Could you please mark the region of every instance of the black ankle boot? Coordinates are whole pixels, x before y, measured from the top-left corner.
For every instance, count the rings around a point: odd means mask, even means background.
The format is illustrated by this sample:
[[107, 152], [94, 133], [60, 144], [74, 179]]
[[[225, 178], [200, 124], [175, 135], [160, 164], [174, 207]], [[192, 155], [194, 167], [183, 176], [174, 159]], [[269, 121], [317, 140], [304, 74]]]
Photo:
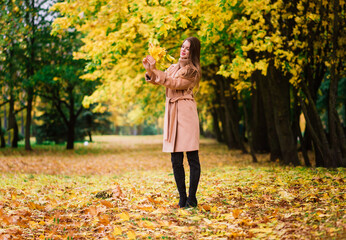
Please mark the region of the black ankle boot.
[[187, 203], [187, 198], [186, 194], [184, 198], [184, 196], [180, 196], [179, 203], [180, 204], [178, 204], [180, 208], [182, 208], [186, 207]]
[[196, 197], [190, 197], [190, 195], [187, 199], [186, 203], [186, 207], [197, 207], [198, 204], [197, 199]]
[[184, 207], [186, 206], [187, 196], [186, 192], [185, 177], [185, 173], [183, 163], [183, 153], [181, 152], [173, 152], [175, 153], [171, 153], [171, 158], [174, 176], [177, 187], [179, 194], [180, 198], [179, 203], [179, 207], [183, 208]]

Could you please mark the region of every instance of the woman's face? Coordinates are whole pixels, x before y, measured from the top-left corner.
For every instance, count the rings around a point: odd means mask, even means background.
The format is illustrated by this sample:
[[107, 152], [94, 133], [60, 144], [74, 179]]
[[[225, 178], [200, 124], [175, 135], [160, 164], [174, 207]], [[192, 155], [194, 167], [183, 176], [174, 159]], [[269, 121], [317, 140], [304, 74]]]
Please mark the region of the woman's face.
[[181, 48], [180, 55], [181, 58], [189, 58], [190, 56], [190, 42], [188, 41], [184, 41], [184, 42]]

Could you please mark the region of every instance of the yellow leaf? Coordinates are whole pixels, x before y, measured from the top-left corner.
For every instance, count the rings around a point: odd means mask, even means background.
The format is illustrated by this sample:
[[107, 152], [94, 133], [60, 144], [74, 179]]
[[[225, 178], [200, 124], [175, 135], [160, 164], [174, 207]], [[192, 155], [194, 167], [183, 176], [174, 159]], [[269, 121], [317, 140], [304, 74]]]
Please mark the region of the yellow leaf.
[[16, 194], [15, 193], [11, 193], [11, 197], [13, 201], [14, 200], [16, 199]]
[[146, 221], [142, 221], [140, 224], [140, 226], [145, 227], [143, 228], [155, 229], [156, 228], [156, 224], [155, 224], [152, 222], [145, 220]]
[[128, 239], [136, 239], [136, 235], [133, 231], [129, 231], [127, 234]]
[[213, 213], [217, 211], [217, 207], [215, 206], [214, 206], [210, 208], [210, 212]]
[[166, 54], [166, 50], [163, 48], [159, 46], [155, 46], [154, 44], [150, 43], [149, 44], [149, 53], [157, 62], [161, 60]]
[[114, 205], [110, 202], [105, 200], [101, 200], [102, 205], [106, 206], [107, 207], [112, 208], [113, 206]]
[[181, 209], [178, 210], [179, 215], [185, 216], [189, 215], [189, 212], [185, 210]]
[[119, 218], [125, 221], [129, 221], [130, 218], [129, 217], [128, 213], [124, 212], [123, 211], [120, 215], [119, 213]]
[[113, 234], [115, 236], [123, 234], [122, 233], [122, 232], [121, 228], [117, 227], [114, 227]]
[[235, 219], [239, 217], [239, 216], [242, 211], [241, 209], [233, 209], [232, 212], [233, 216]]

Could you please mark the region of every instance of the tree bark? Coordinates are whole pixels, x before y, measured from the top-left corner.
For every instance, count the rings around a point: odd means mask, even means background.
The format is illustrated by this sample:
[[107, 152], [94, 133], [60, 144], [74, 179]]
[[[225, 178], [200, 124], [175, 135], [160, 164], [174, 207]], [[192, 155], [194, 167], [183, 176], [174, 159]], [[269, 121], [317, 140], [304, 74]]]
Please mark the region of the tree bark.
[[226, 109], [227, 107], [230, 114], [230, 122], [232, 138], [233, 138], [238, 149], [242, 149], [243, 153], [248, 153], [248, 152], [245, 146], [244, 140], [245, 130], [244, 130], [241, 135], [240, 130], [238, 107], [238, 100], [236, 96], [232, 94], [232, 92], [230, 88], [230, 82], [229, 84], [225, 78], [225, 85], [227, 90], [230, 94], [226, 96], [225, 97], [226, 103]]
[[310, 167], [311, 167], [311, 165], [306, 148], [305, 137], [303, 137], [300, 126], [300, 118], [301, 110], [299, 106], [299, 101], [297, 97], [297, 92], [294, 88], [294, 107], [293, 112], [294, 118], [293, 122], [294, 130], [296, 133], [295, 135], [299, 137], [300, 141], [300, 147], [303, 157], [305, 165], [305, 166]]
[[0, 117], [0, 148], [5, 148], [6, 144], [5, 142], [4, 133], [2, 127], [2, 123], [1, 114]]
[[271, 161], [275, 161], [277, 159], [281, 159], [282, 157], [279, 141], [277, 133], [274, 122], [274, 116], [272, 100], [271, 94], [269, 90], [269, 85], [267, 77], [266, 79], [262, 74], [260, 75], [259, 75], [257, 83], [258, 83], [258, 89], [261, 93], [261, 97], [263, 102], [264, 113], [266, 121], [267, 128], [268, 140], [270, 151], [270, 159]]
[[[328, 161], [330, 161], [331, 157], [328, 141], [323, 128], [322, 123], [317, 111], [316, 107], [306, 86], [302, 81], [303, 88], [306, 92], [305, 93], [307, 97], [308, 101], [308, 108], [302, 97], [298, 96], [306, 121], [307, 127], [311, 135], [313, 142], [315, 150], [316, 158], [316, 166], [320, 166], [323, 167], [327, 166]], [[314, 128], [313, 123], [318, 127]], [[308, 109], [309, 106], [309, 111]]]
[[74, 145], [75, 131], [75, 124], [74, 120], [70, 119], [68, 126], [67, 142], [66, 149], [70, 150], [73, 149], [74, 149]]
[[220, 117], [221, 123], [221, 131], [224, 141], [224, 143], [228, 146], [229, 146], [228, 142], [231, 141], [229, 140], [230, 136], [229, 137], [230, 129], [226, 127], [229, 126], [226, 122], [225, 113], [223, 104], [220, 104], [220, 106], [217, 110]]
[[31, 117], [32, 110], [33, 94], [33, 90], [31, 86], [27, 91], [28, 96], [27, 97], [27, 113], [26, 117], [25, 134], [25, 150], [29, 150], [28, 151], [32, 150], [30, 141], [31, 129], [32, 115]]
[[268, 78], [270, 82], [269, 88], [271, 92], [271, 96], [273, 97], [274, 121], [275, 126], [278, 136], [281, 151], [282, 155], [282, 163], [287, 165], [291, 163], [296, 166], [299, 165], [297, 150], [293, 134], [291, 128], [290, 118], [289, 89], [289, 81], [276, 69], [275, 69], [273, 60], [271, 60], [268, 67], [269, 73]]
[[250, 153], [252, 157], [254, 163], [256, 163], [258, 162], [257, 158], [255, 154], [253, 143], [253, 134], [252, 127], [249, 123], [249, 120], [247, 112], [246, 104], [244, 98], [243, 98], [241, 93], [239, 93], [241, 102], [242, 100], [243, 106], [244, 116], [245, 128], [247, 132], [249, 145], [250, 147]]
[[92, 135], [91, 130], [88, 130], [89, 142], [92, 142]]
[[[4, 128], [6, 132], [8, 129], [8, 124], [7, 109], [5, 105], [4, 108]], [[8, 145], [10, 145], [10, 139], [11, 137], [10, 132], [8, 132]], [[4, 144], [4, 148], [6, 145], [6, 141]], [[6, 134], [5, 132], [4, 136]]]
[[18, 142], [19, 138], [18, 133], [18, 125], [17, 125], [15, 113], [14, 108], [14, 98], [12, 94], [11, 92], [9, 104], [10, 105], [9, 110], [9, 119], [8, 130], [13, 129], [13, 132], [11, 146], [13, 148], [17, 148], [18, 146]]
[[211, 112], [213, 119], [213, 128], [216, 138], [218, 142], [223, 142], [223, 141], [220, 128], [219, 123], [219, 118], [218, 113], [215, 107], [215, 105], [214, 103], [211, 111]]
[[216, 92], [216, 96], [219, 96], [220, 106], [221, 107], [219, 110], [221, 117], [222, 126], [222, 130], [224, 137], [225, 142], [229, 149], [235, 148], [234, 140], [231, 132], [230, 121], [230, 116], [225, 99], [224, 94], [224, 90], [221, 76], [217, 76], [216, 79], [217, 87]]
[[338, 49], [339, 22], [339, 0], [334, 0], [333, 3], [334, 20], [333, 23], [333, 31], [332, 42], [333, 46], [331, 68], [331, 74], [329, 91], [328, 106], [328, 119], [329, 135], [329, 139], [332, 157], [327, 163], [327, 167], [334, 167], [341, 166], [342, 157], [341, 152], [338, 141], [339, 139], [336, 130], [336, 121], [339, 119], [336, 119], [336, 114], [334, 113], [336, 105], [336, 100], [338, 85], [339, 76], [337, 69], [337, 63], [338, 63], [336, 54]]
[[252, 134], [253, 147], [255, 152], [269, 152], [270, 150], [268, 138], [267, 129], [264, 106], [262, 101], [263, 97], [261, 96], [263, 93], [259, 88], [259, 83], [261, 75], [260, 71], [255, 71], [251, 77], [252, 79], [252, 83], [258, 87], [256, 88], [252, 88], [251, 102], [252, 110], [252, 122], [251, 126], [253, 135]]
[[13, 131], [12, 146], [10, 147], [14, 148], [17, 148], [18, 146], [19, 136], [18, 125], [16, 120], [14, 117], [13, 127]]
[[336, 111], [335, 112], [337, 120], [336, 123], [337, 132], [341, 149], [342, 155], [341, 161], [341, 165], [342, 167], [346, 167], [346, 138], [344, 133], [344, 129], [343, 129], [340, 121]]
[[231, 149], [233, 148], [240, 149], [244, 152], [242, 153], [247, 153], [247, 151], [239, 133], [239, 123], [237, 114], [236, 109], [235, 109], [237, 105], [232, 98], [231, 92], [228, 81], [227, 80], [220, 76], [218, 76], [220, 85], [221, 99], [222, 103], [224, 104], [225, 112], [225, 122], [227, 126], [228, 131], [227, 136], [228, 136], [228, 140], [227, 144], [230, 150]]
[[70, 100], [69, 107], [69, 116], [68, 129], [67, 144], [66, 149], [72, 149], [74, 148], [75, 130], [75, 125], [76, 119], [74, 105], [75, 105], [74, 100], [73, 92], [73, 88], [71, 88], [67, 91], [69, 91], [69, 96]]

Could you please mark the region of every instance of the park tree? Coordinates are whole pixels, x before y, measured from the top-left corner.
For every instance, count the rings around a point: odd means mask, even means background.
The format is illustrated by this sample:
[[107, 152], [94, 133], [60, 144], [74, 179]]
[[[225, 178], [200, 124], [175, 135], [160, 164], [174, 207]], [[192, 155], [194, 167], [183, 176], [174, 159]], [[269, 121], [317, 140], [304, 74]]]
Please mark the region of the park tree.
[[35, 87], [33, 77], [35, 74], [44, 64], [41, 53], [45, 51], [44, 44], [46, 34], [50, 31], [50, 26], [51, 22], [54, 18], [53, 13], [48, 11], [51, 5], [55, 3], [55, 1], [41, 0], [23, 0], [24, 10], [23, 18], [24, 18], [27, 31], [26, 30], [25, 37], [26, 46], [25, 49], [25, 57], [26, 55], [25, 64], [26, 72], [24, 85], [26, 96], [26, 111], [25, 144], [25, 150], [31, 150], [30, 139], [32, 116], [33, 103], [35, 92]]
[[67, 144], [66, 149], [74, 149], [75, 132], [78, 118], [84, 109], [82, 103], [84, 96], [89, 95], [93, 92], [99, 81], [87, 81], [79, 78], [84, 72], [85, 61], [81, 60], [73, 60], [72, 52], [76, 51], [82, 44], [79, 38], [79, 33], [75, 32], [66, 32], [61, 36], [51, 36], [52, 47], [50, 57], [52, 57], [51, 64], [46, 66], [35, 74], [34, 79], [38, 87], [37, 93], [39, 97], [50, 103], [52, 107], [56, 110], [67, 130], [65, 134]]
[[[182, 40], [188, 36], [197, 35], [202, 41], [203, 90], [200, 100], [213, 116], [215, 133], [218, 139], [225, 142], [229, 148], [238, 148], [247, 153], [244, 133], [249, 143], [251, 152], [271, 150], [271, 160], [279, 160], [284, 164], [300, 164], [298, 157], [298, 136], [306, 165], [311, 165], [306, 153], [311, 141], [318, 166], [343, 166], [345, 157], [344, 134], [339, 116], [336, 111], [338, 82], [344, 74], [342, 60], [345, 54], [341, 47], [344, 41], [344, 1], [322, 2], [304, 0], [292, 2], [280, 0], [230, 1], [194, 1], [190, 0], [174, 1], [93, 1], [86, 0], [57, 3], [53, 8], [61, 13], [63, 17], [56, 19], [53, 32], [58, 33], [71, 27], [85, 34], [83, 40], [85, 44], [75, 55], [77, 59], [82, 58], [89, 61], [87, 74], [82, 77], [89, 79], [101, 79], [103, 85], [85, 102], [108, 101], [119, 107], [123, 114], [135, 110], [138, 116], [151, 116], [154, 107], [161, 101], [162, 95], [156, 94], [156, 87], [143, 87], [143, 69], [140, 61], [147, 53], [148, 42], [162, 43], [171, 55], [179, 46]], [[330, 81], [328, 96], [328, 129], [324, 129], [320, 115], [316, 110], [317, 94], [322, 81]], [[305, 133], [301, 132], [298, 121], [302, 111], [308, 124]], [[246, 127], [246, 131], [239, 131], [241, 121]], [[110, 93], [111, 99], [100, 93]]]
[[[268, 84], [261, 87], [266, 81], [259, 81], [259, 89], [269, 89], [269, 96], [271, 96], [276, 129], [284, 164], [292, 161], [297, 165], [295, 136], [291, 128], [292, 122], [290, 115], [290, 91], [293, 91], [293, 97], [297, 99], [307, 121], [308, 135], [312, 139], [318, 166], [343, 166], [345, 158], [344, 149], [345, 142], [341, 122], [336, 111], [336, 100], [338, 82], [343, 74], [342, 61], [344, 57], [344, 49], [339, 47], [345, 37], [340, 29], [346, 22], [342, 20], [344, 1], [324, 2], [299, 1], [295, 2], [275, 1], [242, 1], [245, 15], [239, 21], [235, 21], [232, 27], [235, 35], [239, 34], [242, 39], [246, 39], [237, 46], [238, 54], [231, 64], [221, 66], [221, 75], [240, 73], [239, 84], [249, 79], [256, 70], [261, 70]], [[317, 91], [326, 75], [328, 69], [331, 74], [328, 107], [328, 129], [324, 129], [320, 116], [316, 110]], [[338, 136], [335, 131], [336, 127], [340, 130]], [[337, 73], [332, 78], [332, 70]], [[297, 112], [295, 118], [299, 118], [299, 110]], [[329, 141], [326, 135], [327, 131], [330, 135]]]
[[[162, 36], [166, 41], [165, 47], [170, 55], [176, 56], [172, 53], [177, 51], [180, 46], [180, 39], [184, 37], [181, 31], [176, 30], [175, 40], [168, 32], [167, 24], [160, 24], [161, 19], [165, 17], [168, 23], [181, 23], [170, 30], [186, 28], [189, 14], [187, 5], [173, 2], [171, 3], [162, 1], [160, 4], [142, 1], [130, 1], [104, 2], [76, 1], [70, 3], [64, 2], [56, 4], [53, 9], [67, 17], [55, 19], [53, 32], [57, 34], [64, 29], [72, 27], [86, 35], [83, 40], [85, 44], [75, 55], [76, 59], [83, 58], [90, 62], [85, 69], [89, 72], [82, 77], [90, 80], [101, 79], [103, 85], [90, 97], [85, 99], [86, 104], [94, 102], [107, 102], [120, 116], [124, 115], [132, 119], [136, 124], [148, 120], [154, 121], [163, 111], [164, 106], [163, 102], [164, 92], [154, 86], [143, 86], [144, 80], [144, 70], [140, 62], [148, 53], [148, 42], [159, 43], [158, 36]], [[185, 13], [174, 17], [175, 11], [179, 8], [183, 9]], [[159, 29], [159, 33], [155, 31], [155, 26]], [[185, 23], [179, 20], [185, 18]]]
[[25, 150], [31, 150], [30, 141], [31, 121], [32, 109], [35, 92], [35, 86], [33, 81], [33, 77], [36, 71], [40, 69], [44, 63], [42, 56], [42, 52], [46, 51], [43, 44], [45, 34], [50, 32], [50, 24], [54, 17], [53, 13], [47, 11], [54, 1], [42, 0], [24, 0], [6, 1], [1, 1], [0, 9], [1, 13], [0, 17], [0, 21], [2, 25], [1, 31], [0, 50], [0, 54], [2, 58], [2, 69], [4, 69], [2, 79], [7, 89], [3, 96], [8, 99], [9, 107], [9, 129], [13, 128], [12, 146], [16, 148], [18, 139], [18, 128], [16, 120], [16, 114], [21, 111], [26, 110], [25, 137]]
[[[0, 43], [1, 69], [2, 69], [0, 78], [2, 91], [1, 94], [2, 100], [1, 105], [8, 110], [8, 117], [4, 116], [8, 125], [6, 131], [12, 129], [13, 130], [11, 147], [17, 147], [17, 143], [19, 138], [18, 133], [18, 126], [16, 120], [16, 103], [19, 98], [20, 92], [21, 90], [20, 85], [23, 75], [23, 69], [22, 64], [23, 56], [20, 50], [23, 46], [23, 40], [25, 28], [24, 20], [21, 16], [21, 12], [23, 9], [19, 1], [6, 1], [1, 3], [1, 9], [0, 22], [2, 26], [0, 33]], [[4, 146], [3, 142], [2, 146]]]

